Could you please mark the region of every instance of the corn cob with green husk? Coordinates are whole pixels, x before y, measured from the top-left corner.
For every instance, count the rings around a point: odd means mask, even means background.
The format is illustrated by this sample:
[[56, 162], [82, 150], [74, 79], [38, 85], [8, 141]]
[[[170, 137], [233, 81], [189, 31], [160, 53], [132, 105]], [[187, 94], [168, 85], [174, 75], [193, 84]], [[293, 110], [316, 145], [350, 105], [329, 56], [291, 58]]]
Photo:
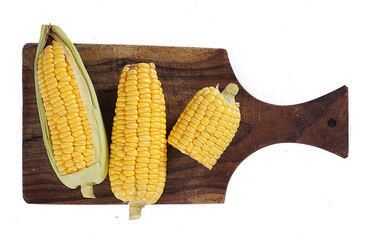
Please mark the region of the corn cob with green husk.
[[77, 50], [65, 34], [59, 27], [52, 25], [43, 25], [34, 63], [36, 97], [44, 142], [50, 162], [54, 171], [63, 184], [70, 188], [74, 189], [80, 186], [82, 195], [87, 198], [94, 198], [93, 185], [101, 183], [105, 179], [108, 169], [108, 153], [107, 138], [96, 94], [93, 85]]

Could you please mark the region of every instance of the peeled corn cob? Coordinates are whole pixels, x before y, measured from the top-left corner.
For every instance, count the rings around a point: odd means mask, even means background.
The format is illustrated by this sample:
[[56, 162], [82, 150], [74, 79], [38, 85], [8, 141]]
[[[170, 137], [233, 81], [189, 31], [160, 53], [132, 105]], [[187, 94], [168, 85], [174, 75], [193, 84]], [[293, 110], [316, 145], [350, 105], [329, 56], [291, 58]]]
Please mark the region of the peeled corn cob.
[[[108, 167], [108, 152], [107, 139], [97, 98], [93, 86], [76, 49], [61, 29], [56, 26], [43, 26], [35, 60], [35, 87], [39, 113], [42, 129], [44, 142], [52, 167], [59, 178], [68, 188], [74, 188], [81, 186], [82, 197], [94, 198], [93, 185], [102, 182], [107, 175]], [[51, 41], [50, 45], [44, 46]]]
[[209, 169], [211, 169], [231, 142], [239, 126], [240, 120], [240, 115], [239, 104], [235, 102], [234, 98], [239, 89], [236, 84], [230, 83], [221, 94], [218, 89], [211, 87], [206, 87], [197, 92], [193, 98], [188, 104], [176, 123], [169, 135], [168, 140], [169, 144], [176, 148], [185, 154], [196, 160]]
[[140, 217], [142, 207], [146, 205], [155, 203], [160, 197], [163, 191], [166, 179], [166, 170], [167, 154], [165, 101], [161, 86], [161, 82], [158, 79], [154, 64], [140, 63], [138, 64], [128, 65], [123, 68], [118, 87], [118, 96], [116, 104], [115, 115], [113, 120], [111, 151], [109, 165], [109, 177], [112, 191], [117, 198], [125, 202], [129, 202], [130, 208], [130, 219], [136, 219]]

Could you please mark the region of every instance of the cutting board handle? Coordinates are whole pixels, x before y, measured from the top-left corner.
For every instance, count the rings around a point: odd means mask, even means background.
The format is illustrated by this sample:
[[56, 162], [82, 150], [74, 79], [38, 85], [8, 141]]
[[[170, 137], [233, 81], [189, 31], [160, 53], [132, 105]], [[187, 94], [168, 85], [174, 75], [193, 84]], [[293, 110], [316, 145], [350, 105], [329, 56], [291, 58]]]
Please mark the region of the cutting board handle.
[[272, 144], [288, 142], [305, 144], [318, 147], [331, 152], [345, 158], [348, 156], [348, 88], [344, 86], [336, 90], [314, 100], [299, 104], [286, 106], [281, 106], [265, 103], [250, 96], [250, 111], [246, 111], [242, 116], [243, 120], [242, 126], [250, 132], [246, 142], [249, 154], [261, 148]]

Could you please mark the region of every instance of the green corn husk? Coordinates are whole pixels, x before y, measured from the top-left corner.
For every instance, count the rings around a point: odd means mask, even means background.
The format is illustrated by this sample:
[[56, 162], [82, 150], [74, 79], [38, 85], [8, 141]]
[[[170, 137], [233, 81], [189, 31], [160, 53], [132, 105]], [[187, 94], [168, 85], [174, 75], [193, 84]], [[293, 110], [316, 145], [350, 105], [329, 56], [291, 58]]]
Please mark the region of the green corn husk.
[[[77, 50], [64, 32], [58, 26], [52, 25], [42, 25], [41, 30], [40, 38], [35, 57], [34, 70], [36, 98], [37, 102], [44, 144], [52, 167], [57, 176], [63, 184], [69, 188], [74, 189], [80, 186], [83, 197], [90, 198], [95, 198], [93, 191], [93, 185], [101, 183], [106, 178], [108, 170], [108, 146], [107, 137], [98, 101], [94, 87]], [[57, 167], [53, 152], [47, 121], [37, 78], [37, 64], [39, 56], [50, 38], [59, 42], [62, 46], [67, 59], [70, 63], [74, 73], [88, 118], [88, 120], [91, 124], [93, 144], [94, 148], [93, 161], [95, 162], [92, 166], [77, 172], [65, 175], [61, 175]]]

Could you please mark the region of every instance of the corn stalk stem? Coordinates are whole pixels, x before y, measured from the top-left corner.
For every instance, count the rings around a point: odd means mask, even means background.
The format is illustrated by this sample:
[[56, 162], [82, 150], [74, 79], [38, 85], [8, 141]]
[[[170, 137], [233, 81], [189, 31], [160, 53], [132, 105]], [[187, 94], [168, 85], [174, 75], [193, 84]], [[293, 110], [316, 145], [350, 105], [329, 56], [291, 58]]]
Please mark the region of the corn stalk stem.
[[141, 216], [141, 211], [144, 206], [144, 203], [137, 201], [133, 202], [129, 202], [130, 207], [129, 210], [129, 220], [135, 220], [140, 218]]
[[94, 192], [93, 189], [93, 185], [90, 183], [81, 185], [81, 191], [84, 198], [95, 198]]

